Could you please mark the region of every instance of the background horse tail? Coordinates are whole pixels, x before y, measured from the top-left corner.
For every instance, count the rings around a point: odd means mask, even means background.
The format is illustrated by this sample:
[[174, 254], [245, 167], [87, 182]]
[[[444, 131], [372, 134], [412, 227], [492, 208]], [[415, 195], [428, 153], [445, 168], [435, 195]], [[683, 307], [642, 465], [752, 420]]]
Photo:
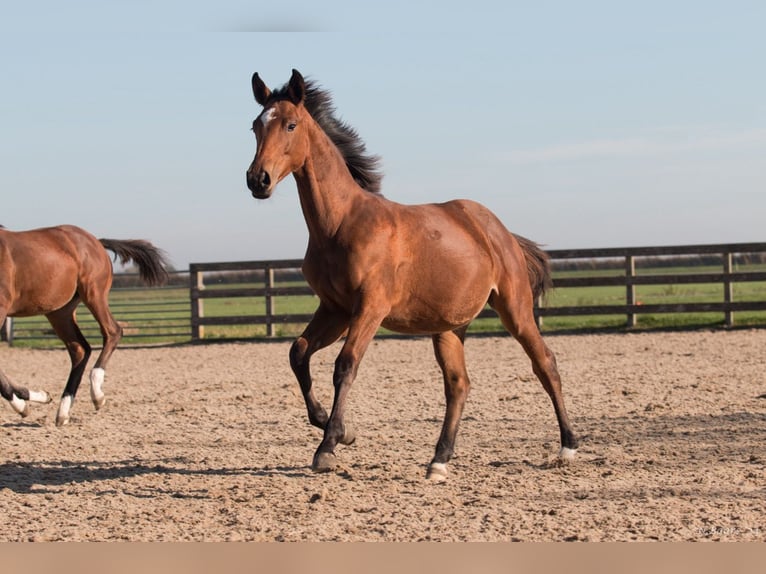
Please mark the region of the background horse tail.
[[151, 286], [164, 285], [168, 280], [168, 273], [166, 269], [168, 262], [164, 252], [145, 240], [127, 240], [99, 239], [104, 248], [113, 251], [123, 265], [132, 260], [138, 267], [140, 276], [144, 282]]
[[535, 299], [545, 294], [553, 285], [548, 254], [542, 250], [538, 244], [521, 236], [514, 234], [515, 239], [517, 240], [523, 250], [526, 261], [530, 285]]

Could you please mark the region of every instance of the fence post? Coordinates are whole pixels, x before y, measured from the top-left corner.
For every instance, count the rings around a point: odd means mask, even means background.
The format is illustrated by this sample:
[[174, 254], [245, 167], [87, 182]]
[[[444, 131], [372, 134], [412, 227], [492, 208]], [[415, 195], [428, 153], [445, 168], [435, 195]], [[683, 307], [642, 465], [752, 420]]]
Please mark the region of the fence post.
[[543, 317], [540, 312], [540, 308], [542, 307], [543, 300], [543, 296], [541, 295], [535, 299], [533, 309], [538, 329], [542, 331], [543, 323]]
[[734, 314], [728, 306], [733, 300], [733, 286], [731, 282], [732, 264], [732, 252], [727, 252], [723, 254], [724, 288], [724, 302], [727, 307], [725, 311], [725, 327], [732, 327], [734, 323]]
[[[635, 305], [636, 301], [635, 292], [635, 285], [632, 280], [635, 275], [635, 261], [633, 255], [626, 255], [625, 262], [626, 286], [626, 305], [630, 306]], [[637, 314], [628, 312], [627, 317], [627, 328], [635, 327], [637, 323]]]
[[13, 318], [8, 316], [0, 327], [0, 341], [8, 342], [9, 346], [13, 346]]
[[201, 325], [199, 319], [204, 316], [204, 300], [199, 296], [199, 292], [205, 288], [203, 273], [199, 271], [196, 265], [190, 264], [190, 290], [191, 312], [191, 337], [193, 342], [200, 341], [204, 336], [204, 326]]
[[274, 323], [273, 323], [275, 312], [275, 305], [274, 298], [272, 294], [272, 290], [274, 287], [274, 269], [267, 263], [264, 269], [265, 291], [265, 310], [267, 319], [266, 328], [266, 335], [269, 337], [273, 337], [275, 333]]

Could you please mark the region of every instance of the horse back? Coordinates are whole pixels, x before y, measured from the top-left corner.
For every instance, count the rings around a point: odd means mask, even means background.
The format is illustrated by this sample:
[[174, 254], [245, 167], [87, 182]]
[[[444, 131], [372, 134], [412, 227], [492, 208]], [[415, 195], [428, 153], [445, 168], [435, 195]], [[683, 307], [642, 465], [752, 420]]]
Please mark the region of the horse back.
[[21, 316], [43, 314], [59, 309], [71, 301], [76, 295], [79, 287], [93, 277], [107, 281], [111, 279], [111, 263], [106, 252], [96, 238], [81, 228], [70, 225], [57, 226], [23, 231], [0, 230], [0, 297], [4, 298], [9, 315]]

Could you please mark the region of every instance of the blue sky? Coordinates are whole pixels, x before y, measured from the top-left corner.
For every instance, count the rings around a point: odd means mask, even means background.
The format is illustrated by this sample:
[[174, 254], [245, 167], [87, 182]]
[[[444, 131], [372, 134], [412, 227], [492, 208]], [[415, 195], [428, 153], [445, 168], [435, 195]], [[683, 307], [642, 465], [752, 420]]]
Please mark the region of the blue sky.
[[761, 70], [766, 52], [766, 2], [714, 2], [388, 2], [378, 5], [336, 0], [261, 5], [251, 1], [142, 0], [46, 2], [33, 0], [4, 6], [0, 30], [2, 90], [0, 94], [0, 223], [15, 230], [72, 222], [102, 237], [150, 239], [168, 252], [179, 269], [191, 262], [302, 257], [307, 235], [292, 179], [283, 182], [269, 201], [254, 201], [246, 187], [244, 175], [256, 149], [250, 126], [259, 109], [252, 96], [249, 79], [256, 70], [272, 88], [285, 83], [294, 67], [332, 91], [339, 114], [360, 133], [370, 151], [383, 157], [385, 196], [401, 203], [437, 202], [458, 197], [477, 199], [495, 211], [510, 229], [553, 248], [567, 248], [766, 241], [766, 77]]

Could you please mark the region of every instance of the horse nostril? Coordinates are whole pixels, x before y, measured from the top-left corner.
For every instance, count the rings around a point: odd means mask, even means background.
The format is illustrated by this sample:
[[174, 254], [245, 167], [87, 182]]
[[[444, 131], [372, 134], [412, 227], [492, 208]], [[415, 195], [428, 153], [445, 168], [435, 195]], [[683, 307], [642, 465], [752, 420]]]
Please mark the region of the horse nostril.
[[270, 177], [268, 173], [269, 172], [263, 171], [260, 175], [260, 182], [261, 186], [266, 187], [270, 186]]

